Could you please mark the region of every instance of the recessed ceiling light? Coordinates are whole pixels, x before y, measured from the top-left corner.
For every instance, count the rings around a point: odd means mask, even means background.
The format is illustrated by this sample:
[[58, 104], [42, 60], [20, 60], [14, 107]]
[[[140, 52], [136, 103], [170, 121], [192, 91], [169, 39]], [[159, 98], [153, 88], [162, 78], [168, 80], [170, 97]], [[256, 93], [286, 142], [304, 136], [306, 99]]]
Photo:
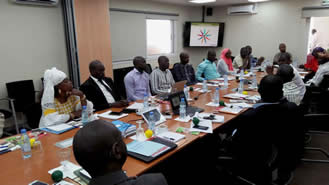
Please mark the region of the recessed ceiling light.
[[257, 2], [265, 2], [270, 0], [247, 0], [250, 2], [256, 3]]
[[207, 3], [216, 2], [216, 0], [191, 0], [188, 2], [192, 3], [196, 3], [198, 4]]

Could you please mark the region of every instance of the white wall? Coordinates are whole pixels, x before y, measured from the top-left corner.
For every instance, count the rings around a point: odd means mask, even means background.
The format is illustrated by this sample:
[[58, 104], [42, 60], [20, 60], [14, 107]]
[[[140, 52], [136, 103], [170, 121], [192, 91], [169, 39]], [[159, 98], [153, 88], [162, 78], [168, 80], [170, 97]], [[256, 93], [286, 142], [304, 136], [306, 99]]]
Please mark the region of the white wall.
[[306, 59], [307, 44], [309, 29], [309, 20], [302, 18], [302, 8], [308, 6], [318, 6], [321, 4], [321, 0], [283, 0], [279, 1], [271, 1], [258, 4], [258, 13], [254, 15], [227, 16], [227, 7], [218, 7], [214, 8], [214, 15], [211, 17], [207, 17], [206, 21], [214, 21], [215, 22], [222, 21], [226, 23], [224, 42], [224, 47], [230, 48], [234, 55], [238, 55], [241, 47], [248, 45], [253, 46], [253, 55], [257, 57], [259, 56], [263, 56], [272, 61], [273, 57], [278, 51], [278, 47], [279, 43], [286, 43], [287, 49], [293, 56], [295, 60], [297, 59], [300, 63], [304, 63]]
[[[202, 21], [202, 11], [201, 7], [189, 7], [177, 5], [165, 4], [161, 3], [142, 0], [133, 0], [135, 1], [127, 0], [109, 0], [110, 4], [110, 8], [117, 8], [131, 10], [149, 11], [167, 13], [171, 13], [180, 14], [177, 23], [177, 48], [176, 55], [170, 57], [170, 63], [173, 64], [179, 61], [179, 53], [186, 50], [190, 55], [190, 63], [196, 67], [199, 62], [206, 57], [207, 49], [192, 48], [183, 48], [183, 26], [186, 21]], [[123, 67], [132, 66], [132, 62], [127, 63], [113, 64], [114, 69]], [[156, 59], [149, 59], [148, 62], [152, 64], [153, 67], [157, 65]], [[120, 43], [113, 43], [112, 41], [112, 45]], [[111, 35], [112, 38], [116, 36]], [[139, 47], [137, 46], [131, 46], [134, 47]]]
[[[5, 83], [20, 80], [33, 79], [36, 90], [41, 90], [41, 78], [45, 70], [52, 67], [56, 67], [68, 74], [68, 68], [67, 61], [65, 37], [63, 21], [61, 5], [54, 7], [19, 5], [7, 0], [0, 0], [0, 23], [1, 27], [0, 36], [0, 59], [1, 63], [0, 72], [0, 98], [6, 97], [7, 93]], [[0, 102], [0, 105], [6, 106], [8, 102]]]
[[317, 32], [320, 43], [320, 46], [326, 49], [328, 49], [329, 47], [329, 17], [313, 17], [311, 23], [311, 29], [317, 29]]

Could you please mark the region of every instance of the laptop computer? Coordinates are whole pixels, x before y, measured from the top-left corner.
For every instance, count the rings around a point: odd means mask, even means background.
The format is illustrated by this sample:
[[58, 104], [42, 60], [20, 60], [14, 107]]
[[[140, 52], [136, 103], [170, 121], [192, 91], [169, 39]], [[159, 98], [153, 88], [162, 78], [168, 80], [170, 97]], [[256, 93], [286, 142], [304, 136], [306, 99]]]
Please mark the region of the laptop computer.
[[169, 96], [169, 94], [175, 93], [177, 92], [184, 91], [184, 87], [187, 82], [186, 80], [182, 80], [184, 81], [177, 82], [173, 85], [170, 92], [169, 93], [165, 93], [156, 95], [156, 98], [163, 100], [168, 100]]
[[192, 106], [188, 106], [188, 102], [185, 97], [184, 91], [180, 91], [169, 95], [169, 100], [171, 104], [172, 110], [175, 115], [177, 115], [179, 114], [179, 110], [181, 98], [184, 98], [186, 105], [186, 115], [188, 115], [192, 116], [197, 112], [203, 112], [204, 110], [204, 109]]

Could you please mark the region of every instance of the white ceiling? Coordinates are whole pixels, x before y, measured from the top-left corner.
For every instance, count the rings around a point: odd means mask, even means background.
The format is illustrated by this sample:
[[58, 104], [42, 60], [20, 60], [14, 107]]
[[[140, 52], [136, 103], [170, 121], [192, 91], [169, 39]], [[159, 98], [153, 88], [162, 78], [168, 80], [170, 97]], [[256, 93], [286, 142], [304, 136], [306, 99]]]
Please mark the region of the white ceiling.
[[213, 3], [199, 4], [189, 3], [188, 1], [190, 0], [150, 0], [148, 1], [153, 1], [165, 3], [174, 4], [184, 5], [197, 6], [207, 5], [208, 6], [222, 6], [227, 5], [240, 4], [244, 4], [249, 3], [248, 0], [215, 0], [217, 1]]

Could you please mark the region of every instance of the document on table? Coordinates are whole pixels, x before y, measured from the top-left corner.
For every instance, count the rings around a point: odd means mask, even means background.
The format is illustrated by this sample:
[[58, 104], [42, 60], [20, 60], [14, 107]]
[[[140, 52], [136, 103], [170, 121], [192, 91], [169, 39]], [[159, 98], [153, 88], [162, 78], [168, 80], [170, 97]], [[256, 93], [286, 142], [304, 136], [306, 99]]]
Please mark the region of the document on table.
[[120, 115], [111, 115], [109, 114], [113, 111], [108, 111], [103, 113], [98, 115], [98, 116], [109, 119], [116, 120], [126, 116], [128, 116], [128, 114], [123, 113]]
[[132, 142], [127, 144], [127, 150], [141, 155], [148, 156], [152, 156], [154, 157], [166, 150], [170, 148], [169, 147], [165, 145], [151, 141], [142, 141], [144, 142], [136, 141], [132, 141]]
[[243, 109], [244, 108], [235, 107], [229, 108], [231, 107], [222, 107], [224, 108], [219, 108], [218, 111], [221, 112], [230, 114], [234, 114], [235, 115], [240, 113]]
[[81, 167], [72, 163], [68, 161], [66, 164], [65, 170], [62, 164], [61, 166], [60, 166], [56, 168], [52, 169], [47, 172], [50, 174], [52, 174], [54, 171], [59, 170], [63, 172], [63, 178], [64, 178], [68, 177], [72, 179], [76, 178], [76, 174], [75, 176], [74, 171], [79, 170], [77, 169], [81, 169]]
[[145, 108], [144, 107], [143, 103], [133, 103], [133, 104], [127, 107], [126, 109], [136, 109], [137, 110]]
[[164, 132], [157, 135], [157, 137], [158, 137], [168, 140], [172, 142], [176, 142], [175, 143], [185, 138], [185, 135], [173, 132], [167, 131], [168, 132]]
[[209, 113], [198, 113], [197, 117], [201, 119], [199, 120], [210, 120], [206, 118], [211, 116], [209, 115], [213, 115], [214, 117], [214, 119], [209, 121], [212, 121], [214, 123], [223, 123], [224, 121], [224, 116], [216, 115]]
[[57, 132], [65, 130], [72, 128], [72, 126], [64, 123], [62, 124], [60, 124], [52, 126], [49, 126], [46, 128]]
[[187, 123], [188, 122], [192, 119], [191, 118], [188, 114], [188, 116], [184, 116], [186, 117], [183, 119], [179, 117], [178, 117], [174, 120]]

